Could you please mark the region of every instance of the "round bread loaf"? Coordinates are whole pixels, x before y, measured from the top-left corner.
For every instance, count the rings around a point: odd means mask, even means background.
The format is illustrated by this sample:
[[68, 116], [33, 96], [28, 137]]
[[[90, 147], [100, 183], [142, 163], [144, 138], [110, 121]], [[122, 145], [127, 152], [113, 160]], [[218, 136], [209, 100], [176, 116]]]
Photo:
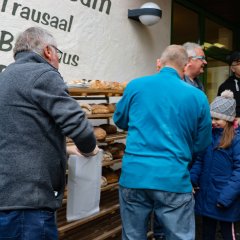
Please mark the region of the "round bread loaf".
[[109, 111], [108, 107], [102, 104], [94, 104], [92, 105], [91, 106], [93, 115], [94, 114], [102, 114], [109, 113]]
[[98, 126], [105, 130], [107, 134], [113, 134], [117, 133], [117, 127], [115, 125], [109, 124], [102, 124]]
[[104, 151], [103, 156], [103, 161], [109, 161], [113, 160], [113, 158], [112, 154], [108, 151]]
[[108, 108], [110, 113], [114, 113], [114, 112], [116, 108], [116, 104], [114, 103], [109, 104], [107, 106]]
[[103, 90], [110, 89], [110, 86], [108, 82], [101, 80], [92, 80], [90, 83], [90, 88], [95, 89]]
[[113, 183], [118, 182], [119, 177], [112, 169], [103, 167], [102, 171], [102, 175], [107, 179], [108, 184], [109, 184]]
[[99, 141], [101, 141], [105, 140], [106, 136], [107, 135], [105, 130], [99, 127], [94, 127], [94, 133], [96, 137], [96, 139]]

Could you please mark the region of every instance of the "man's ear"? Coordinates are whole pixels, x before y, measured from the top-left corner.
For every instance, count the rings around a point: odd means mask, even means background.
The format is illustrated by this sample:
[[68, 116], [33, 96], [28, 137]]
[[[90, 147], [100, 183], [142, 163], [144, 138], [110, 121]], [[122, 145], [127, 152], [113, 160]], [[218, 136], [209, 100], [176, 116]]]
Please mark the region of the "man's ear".
[[235, 72], [235, 68], [236, 67], [232, 66], [230, 68], [233, 73]]
[[43, 51], [44, 56], [47, 61], [50, 61], [52, 58], [52, 52], [50, 48], [48, 47], [50, 46], [46, 46]]

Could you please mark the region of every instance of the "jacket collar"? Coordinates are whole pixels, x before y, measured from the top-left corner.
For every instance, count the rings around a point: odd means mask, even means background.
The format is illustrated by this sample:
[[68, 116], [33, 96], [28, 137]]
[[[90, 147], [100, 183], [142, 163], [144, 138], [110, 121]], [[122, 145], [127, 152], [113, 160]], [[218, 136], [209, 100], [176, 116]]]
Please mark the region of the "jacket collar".
[[38, 54], [32, 51], [21, 51], [23, 52], [18, 52], [15, 56], [16, 63], [25, 63], [30, 62], [45, 63], [51, 66], [52, 67], [57, 70], [57, 69], [53, 66], [41, 56]]

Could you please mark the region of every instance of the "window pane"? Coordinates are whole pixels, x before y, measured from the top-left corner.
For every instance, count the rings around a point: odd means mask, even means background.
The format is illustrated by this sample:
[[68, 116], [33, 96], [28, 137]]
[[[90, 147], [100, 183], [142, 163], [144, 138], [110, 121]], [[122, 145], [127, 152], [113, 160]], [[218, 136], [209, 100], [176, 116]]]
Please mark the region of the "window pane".
[[221, 61], [216, 60], [211, 58], [208, 58], [207, 73], [207, 88], [206, 88], [209, 101], [212, 102], [214, 98], [215, 98], [217, 94], [218, 88], [221, 84], [222, 83], [228, 78], [229, 74], [229, 66], [225, 63]]
[[205, 34], [205, 44], [210, 44], [208, 45], [213, 46], [222, 49], [232, 50], [233, 35], [232, 30], [231, 30], [212, 21], [208, 19], [206, 19]]
[[172, 43], [175, 44], [182, 44], [186, 42], [199, 42], [199, 24], [198, 15], [197, 13], [182, 6], [174, 2], [173, 7], [173, 24], [172, 39]]

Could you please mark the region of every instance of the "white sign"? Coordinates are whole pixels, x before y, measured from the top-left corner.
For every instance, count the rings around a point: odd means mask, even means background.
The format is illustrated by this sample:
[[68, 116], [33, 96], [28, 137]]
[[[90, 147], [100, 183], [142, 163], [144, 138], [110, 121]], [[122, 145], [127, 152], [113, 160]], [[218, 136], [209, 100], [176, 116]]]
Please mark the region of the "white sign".
[[[29, 1], [19, 0], [0, 0], [0, 72], [9, 64], [14, 61], [12, 54], [12, 50], [18, 33], [23, 31], [29, 27], [36, 26], [44, 28], [53, 34], [57, 41], [58, 47], [63, 53], [60, 64], [60, 72], [66, 81], [81, 79], [98, 79], [110, 81], [126, 81], [138, 76], [148, 74], [153, 72], [155, 68], [155, 62], [161, 51], [170, 42], [170, 22], [171, 16], [166, 16], [165, 20], [148, 29], [139, 23], [128, 19], [127, 14], [128, 9], [138, 5], [141, 6], [143, 1], [136, 1], [136, 3], [126, 0], [63, 0], [59, 1], [53, 0], [33, 0]], [[158, 0], [155, 2], [161, 6], [161, 2], [163, 2], [163, 17], [166, 11], [171, 12], [171, 6], [168, 0]]]

